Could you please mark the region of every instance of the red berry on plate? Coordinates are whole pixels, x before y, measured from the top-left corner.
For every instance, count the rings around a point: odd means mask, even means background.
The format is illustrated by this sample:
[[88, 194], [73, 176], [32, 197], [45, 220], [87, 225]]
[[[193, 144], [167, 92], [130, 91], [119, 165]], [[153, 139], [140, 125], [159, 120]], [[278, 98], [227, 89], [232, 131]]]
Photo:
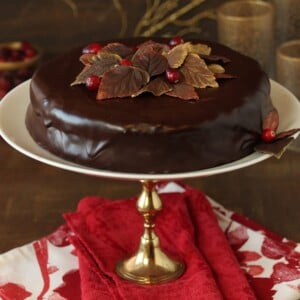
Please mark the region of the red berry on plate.
[[1, 62], [3, 58], [4, 63], [5, 62], [8, 61], [10, 56], [11, 56], [11, 53], [12, 49], [6, 46], [2, 47], [0, 49], [0, 56], [2, 59], [1, 58]]
[[120, 65], [127, 66], [132, 66], [132, 62], [130, 60], [126, 59], [122, 59], [120, 62]]
[[100, 50], [101, 52], [102, 46], [102, 45], [98, 43], [92, 43], [83, 48], [82, 53], [85, 54], [97, 54]]
[[26, 41], [21, 41], [21, 49], [25, 50], [31, 48], [33, 48], [30, 42]]
[[177, 36], [175, 37], [174, 37], [169, 41], [169, 45], [172, 47], [174, 47], [180, 44], [184, 43], [184, 41], [181, 37]]
[[180, 79], [180, 74], [178, 70], [179, 69], [168, 68], [166, 71], [166, 76], [167, 80], [171, 83], [178, 83]]
[[262, 133], [262, 139], [266, 142], [270, 142], [274, 140], [276, 136], [276, 134], [274, 130], [270, 128], [266, 128], [268, 129], [264, 129]]
[[23, 60], [24, 55], [24, 51], [17, 49], [13, 49], [11, 50], [10, 61], [19, 61]]
[[92, 91], [97, 90], [100, 84], [100, 79], [99, 77], [95, 75], [93, 75], [89, 76], [86, 80], [86, 85], [87, 89], [91, 90]]
[[34, 57], [38, 54], [37, 53], [36, 49], [32, 48], [27, 48], [29, 49], [25, 49], [24, 52], [25, 59], [29, 59]]

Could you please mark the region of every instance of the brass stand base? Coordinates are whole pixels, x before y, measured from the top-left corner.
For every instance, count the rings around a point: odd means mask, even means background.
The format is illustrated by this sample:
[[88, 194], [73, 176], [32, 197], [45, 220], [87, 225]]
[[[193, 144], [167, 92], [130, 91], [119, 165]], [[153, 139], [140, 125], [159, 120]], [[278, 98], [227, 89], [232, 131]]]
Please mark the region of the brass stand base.
[[132, 257], [123, 261], [118, 262], [116, 266], [116, 271], [119, 276], [127, 280], [142, 284], [156, 284], [165, 282], [176, 279], [182, 275], [185, 269], [185, 267], [183, 263], [175, 261], [168, 257], [160, 248], [159, 243], [159, 239], [154, 231], [155, 224], [154, 221], [155, 217], [159, 210], [161, 210], [162, 206], [161, 200], [155, 190], [153, 182], [142, 181], [143, 187], [143, 191], [137, 202], [137, 208], [144, 218], [144, 233], [141, 239], [139, 248], [136, 254]]
[[184, 265], [171, 259], [159, 249], [155, 249], [154, 260], [152, 261], [148, 262], [146, 257], [140, 253], [126, 260], [118, 262], [116, 269], [118, 275], [124, 279], [132, 281], [136, 283], [145, 284], [155, 284], [167, 282], [176, 279], [182, 275], [185, 269]]

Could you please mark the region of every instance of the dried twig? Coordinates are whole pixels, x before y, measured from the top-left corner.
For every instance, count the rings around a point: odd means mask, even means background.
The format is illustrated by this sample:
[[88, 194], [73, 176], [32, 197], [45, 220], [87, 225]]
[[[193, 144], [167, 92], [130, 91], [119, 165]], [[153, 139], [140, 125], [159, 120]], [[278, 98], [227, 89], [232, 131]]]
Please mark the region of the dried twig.
[[72, 11], [74, 17], [78, 17], [78, 8], [76, 3], [72, 0], [62, 0], [62, 2], [64, 2]]
[[180, 18], [185, 16], [187, 13], [191, 12], [196, 8], [202, 4], [206, 0], [192, 0], [187, 4], [180, 6], [179, 0], [167, 0], [163, 1], [157, 0], [149, 1], [151, 0], [146, 0], [146, 11], [145, 13], [138, 23], [134, 31], [134, 36], [139, 36], [139, 35], [148, 37], [153, 35], [164, 29], [169, 25], [173, 24], [180, 28], [179, 31], [181, 35], [193, 32], [200, 32], [199, 25], [200, 21], [205, 18], [215, 19], [215, 12], [212, 10], [207, 10], [197, 14], [193, 16], [186, 20]]
[[121, 29], [119, 33], [120, 38], [121, 37], [124, 36], [125, 33], [127, 29], [128, 24], [127, 15], [126, 11], [124, 10], [120, 1], [118, 0], [113, 0], [114, 7], [115, 7], [118, 12], [120, 16], [121, 22]]

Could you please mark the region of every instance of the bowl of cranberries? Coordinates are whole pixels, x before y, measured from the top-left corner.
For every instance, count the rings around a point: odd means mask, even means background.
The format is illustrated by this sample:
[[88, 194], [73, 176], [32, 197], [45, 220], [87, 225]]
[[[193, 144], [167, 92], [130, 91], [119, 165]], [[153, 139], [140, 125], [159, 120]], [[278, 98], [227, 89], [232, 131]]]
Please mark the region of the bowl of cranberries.
[[25, 41], [13, 41], [15, 42], [4, 43], [0, 43], [0, 101], [7, 92], [22, 82], [30, 78], [40, 58], [41, 54], [39, 50], [29, 42]]

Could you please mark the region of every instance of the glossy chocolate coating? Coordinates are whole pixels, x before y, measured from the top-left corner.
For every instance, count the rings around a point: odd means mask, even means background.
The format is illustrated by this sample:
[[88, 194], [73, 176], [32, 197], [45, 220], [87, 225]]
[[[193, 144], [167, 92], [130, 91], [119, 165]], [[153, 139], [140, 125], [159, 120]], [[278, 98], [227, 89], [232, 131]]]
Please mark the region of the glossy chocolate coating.
[[[270, 87], [269, 80], [256, 61], [219, 44], [204, 42], [212, 47], [212, 54], [228, 57], [232, 61], [225, 65], [226, 72], [236, 76], [236, 78], [219, 80], [220, 88], [207, 88], [198, 90], [200, 99], [196, 101], [188, 101], [167, 96], [155, 97], [150, 94], [143, 94], [136, 98], [119, 98], [96, 101], [96, 92], [89, 91], [83, 86], [69, 86], [84, 66], [79, 61], [81, 49], [75, 49], [42, 66], [34, 75], [30, 85], [31, 104], [27, 112], [26, 123], [28, 130], [37, 143], [51, 152], [70, 161], [100, 169], [124, 172], [147, 173], [168, 173], [192, 171], [212, 167], [236, 160], [252, 153], [255, 145], [260, 139], [262, 119], [272, 106], [269, 99]], [[136, 45], [143, 40], [132, 39], [121, 42], [128, 45]]]

